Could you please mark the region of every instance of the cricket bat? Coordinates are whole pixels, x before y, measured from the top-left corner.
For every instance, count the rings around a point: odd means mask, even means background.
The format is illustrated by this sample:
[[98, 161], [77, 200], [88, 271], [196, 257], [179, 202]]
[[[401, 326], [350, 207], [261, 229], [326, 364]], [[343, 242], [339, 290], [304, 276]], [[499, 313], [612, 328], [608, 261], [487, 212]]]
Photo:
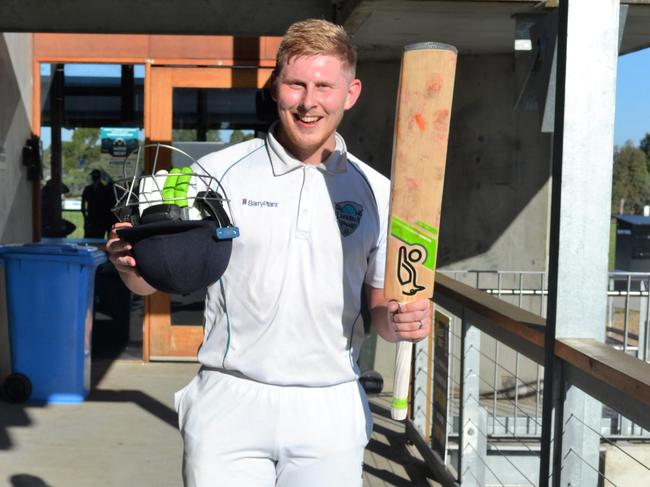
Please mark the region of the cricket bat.
[[[384, 293], [386, 299], [406, 303], [433, 296], [440, 216], [457, 54], [455, 46], [433, 42], [425, 42], [406, 46], [402, 56], [397, 102], [392, 158], [390, 208]], [[397, 349], [391, 414], [394, 419], [403, 420], [407, 417], [412, 349], [411, 341], [398, 342]]]

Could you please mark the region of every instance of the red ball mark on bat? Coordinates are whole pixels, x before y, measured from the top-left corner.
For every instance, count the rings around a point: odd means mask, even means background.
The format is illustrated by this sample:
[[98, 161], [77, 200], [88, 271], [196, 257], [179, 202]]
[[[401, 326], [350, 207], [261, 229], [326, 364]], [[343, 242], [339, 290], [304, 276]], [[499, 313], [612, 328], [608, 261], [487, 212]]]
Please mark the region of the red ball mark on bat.
[[419, 181], [415, 178], [414, 178], [408, 177], [410, 178], [406, 178], [406, 184], [408, 189], [411, 190], [417, 190], [419, 187]]
[[434, 115], [434, 126], [435, 138], [441, 142], [445, 142], [448, 136], [449, 114], [449, 109], [443, 109], [438, 111]]
[[426, 94], [428, 98], [438, 93], [441, 89], [444, 83], [442, 75], [437, 74], [430, 78], [426, 85]]
[[426, 129], [426, 124], [424, 119], [419, 113], [417, 114], [416, 114], [414, 118], [416, 123], [418, 126], [421, 132], [424, 132]]

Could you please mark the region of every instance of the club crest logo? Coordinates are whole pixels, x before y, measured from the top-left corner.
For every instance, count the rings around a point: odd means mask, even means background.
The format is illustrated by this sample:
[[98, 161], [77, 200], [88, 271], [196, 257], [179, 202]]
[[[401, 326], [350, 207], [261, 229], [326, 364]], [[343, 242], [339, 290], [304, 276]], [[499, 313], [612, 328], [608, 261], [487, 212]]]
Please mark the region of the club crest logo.
[[339, 202], [335, 204], [335, 211], [338, 224], [341, 234], [346, 237], [352, 234], [359, 225], [363, 212], [363, 207], [358, 203], [350, 201], [345, 201], [343, 202]]

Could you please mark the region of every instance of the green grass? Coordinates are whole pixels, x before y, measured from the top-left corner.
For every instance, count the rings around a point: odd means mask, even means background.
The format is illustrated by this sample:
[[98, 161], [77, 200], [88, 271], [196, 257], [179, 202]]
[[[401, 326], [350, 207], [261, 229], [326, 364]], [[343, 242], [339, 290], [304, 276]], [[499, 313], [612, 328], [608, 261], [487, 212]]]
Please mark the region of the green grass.
[[610, 271], [614, 270], [615, 264], [615, 258], [616, 236], [616, 220], [612, 219], [610, 223], [610, 234], [609, 245], [608, 264], [608, 268]]
[[62, 212], [62, 218], [69, 221], [73, 223], [76, 227], [75, 231], [71, 234], [66, 237], [69, 238], [83, 238], [84, 234], [84, 221], [83, 216], [81, 211], [68, 210]]

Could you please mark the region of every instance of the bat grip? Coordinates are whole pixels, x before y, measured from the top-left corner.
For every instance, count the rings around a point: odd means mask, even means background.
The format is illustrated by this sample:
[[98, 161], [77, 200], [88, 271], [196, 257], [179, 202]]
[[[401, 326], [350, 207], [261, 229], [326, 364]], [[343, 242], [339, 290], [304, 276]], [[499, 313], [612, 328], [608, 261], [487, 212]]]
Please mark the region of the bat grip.
[[408, 395], [411, 371], [411, 365], [413, 344], [409, 341], [399, 341], [397, 345], [393, 391], [393, 399], [391, 405], [391, 417], [396, 420], [405, 420], [407, 415], [408, 407]]

